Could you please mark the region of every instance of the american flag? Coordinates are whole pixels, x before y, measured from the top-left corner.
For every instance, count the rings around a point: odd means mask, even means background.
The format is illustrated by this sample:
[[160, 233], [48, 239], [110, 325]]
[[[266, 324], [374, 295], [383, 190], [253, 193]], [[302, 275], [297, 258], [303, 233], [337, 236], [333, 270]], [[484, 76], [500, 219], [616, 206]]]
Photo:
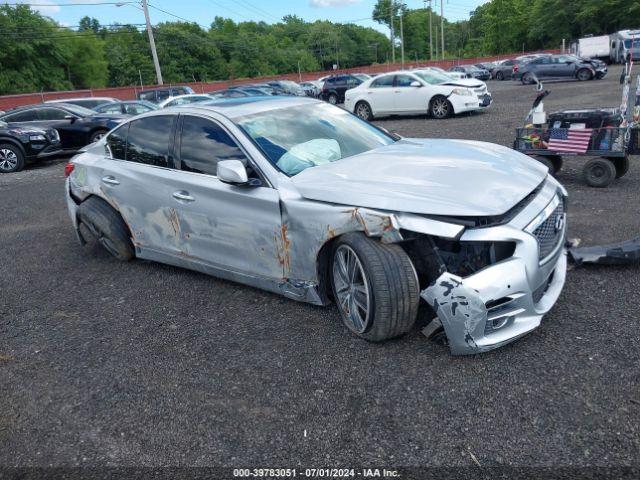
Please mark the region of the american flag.
[[583, 128], [552, 128], [550, 131], [550, 138], [548, 144], [548, 149], [561, 153], [586, 153], [591, 137], [593, 129]]

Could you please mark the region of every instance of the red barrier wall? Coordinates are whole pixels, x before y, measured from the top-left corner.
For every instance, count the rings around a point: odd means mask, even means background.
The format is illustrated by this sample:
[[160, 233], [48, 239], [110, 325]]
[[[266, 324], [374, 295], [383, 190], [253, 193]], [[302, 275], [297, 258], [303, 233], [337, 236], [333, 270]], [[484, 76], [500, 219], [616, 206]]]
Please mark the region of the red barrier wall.
[[[275, 79], [287, 79], [295, 81], [315, 80], [320, 77], [334, 73], [380, 73], [403, 69], [400, 63], [394, 64], [380, 64], [333, 71], [306, 72], [299, 75], [294, 73], [254, 78], [209, 82], [185, 82], [178, 85], [189, 85], [196, 93], [204, 93], [224, 89], [234, 85], [246, 83], [255, 83]], [[49, 92], [0, 96], [0, 110], [7, 110], [18, 106], [39, 103], [49, 100], [80, 97], [102, 96], [118, 98], [122, 100], [134, 100], [138, 92], [142, 90], [139, 86], [126, 87], [100, 88], [84, 90]], [[499, 60], [521, 55], [517, 54], [470, 58], [451, 60], [445, 60], [421, 62], [405, 62], [405, 68], [414, 68], [418, 66], [435, 66], [446, 69], [459, 64], [472, 64]], [[544, 53], [560, 53], [560, 50], [545, 50]], [[156, 85], [146, 85], [144, 90], [157, 87]]]

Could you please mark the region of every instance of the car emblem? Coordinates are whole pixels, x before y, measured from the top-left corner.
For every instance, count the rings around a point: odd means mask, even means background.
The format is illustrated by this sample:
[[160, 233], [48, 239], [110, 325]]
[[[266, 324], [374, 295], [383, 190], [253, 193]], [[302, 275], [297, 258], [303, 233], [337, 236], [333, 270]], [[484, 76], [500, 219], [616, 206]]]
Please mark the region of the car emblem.
[[556, 233], [561, 231], [562, 230], [564, 226], [565, 220], [564, 214], [562, 215], [557, 216], [554, 224], [554, 228]]

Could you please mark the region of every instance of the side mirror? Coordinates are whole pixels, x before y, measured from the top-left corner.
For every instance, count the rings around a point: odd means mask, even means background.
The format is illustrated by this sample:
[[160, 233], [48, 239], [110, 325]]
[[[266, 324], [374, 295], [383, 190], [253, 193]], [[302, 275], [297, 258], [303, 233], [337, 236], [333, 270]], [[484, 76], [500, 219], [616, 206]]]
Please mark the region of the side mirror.
[[72, 115], [67, 115], [64, 117], [66, 120], [70, 120], [70, 123], [74, 123], [76, 121], [76, 117]]
[[422, 87], [422, 84], [420, 82], [413, 80], [410, 84], [411, 87], [418, 87], [416, 88]]
[[217, 162], [217, 176], [220, 181], [235, 185], [243, 185], [248, 184], [249, 181], [246, 169], [242, 162], [238, 160], [226, 160]]

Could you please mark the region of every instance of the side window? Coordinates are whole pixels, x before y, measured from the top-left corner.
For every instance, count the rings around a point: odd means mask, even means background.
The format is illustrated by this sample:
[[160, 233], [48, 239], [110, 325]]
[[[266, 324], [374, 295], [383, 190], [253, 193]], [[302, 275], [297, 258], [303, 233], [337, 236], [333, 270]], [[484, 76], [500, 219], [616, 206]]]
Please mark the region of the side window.
[[412, 82], [414, 81], [414, 79], [408, 75], [396, 75], [396, 86], [399, 87], [410, 87]]
[[[147, 112], [151, 110], [151, 109], [146, 106], [139, 104], [126, 104], [125, 107], [125, 111], [126, 113], [131, 115], [135, 115]], [[118, 106], [118, 110], [113, 112], [110, 110], [102, 110], [104, 111], [112, 113], [120, 113], [120, 110]]]
[[31, 110], [22, 111], [7, 115], [2, 117], [2, 121], [7, 122], [28, 122], [37, 120], [37, 111], [33, 109]]
[[125, 159], [126, 149], [127, 135], [129, 127], [129, 122], [111, 132], [106, 139], [106, 145], [107, 153], [111, 158], [123, 160]]
[[[99, 112], [104, 113], [117, 114], [121, 113], [121, 108], [120, 104], [109, 104], [108, 106], [104, 106], [97, 109]], [[129, 111], [127, 107], [127, 113], [133, 113]]]
[[127, 141], [126, 160], [144, 164], [164, 167], [168, 167], [169, 146], [174, 118], [174, 116], [166, 115], [154, 116], [144, 118], [130, 122], [129, 131]]
[[158, 90], [156, 93], [156, 98], [158, 102], [165, 100], [171, 96], [169, 90]]
[[38, 120], [64, 120], [66, 116], [72, 115], [66, 111], [54, 108], [42, 108], [38, 110]]
[[212, 121], [199, 117], [185, 116], [182, 128], [180, 148], [181, 169], [186, 171], [213, 175], [217, 175], [217, 162], [223, 160], [241, 160], [246, 166], [247, 162], [245, 155], [230, 136], [218, 125]]
[[373, 88], [377, 88], [392, 87], [393, 85], [394, 75], [386, 75], [378, 78], [373, 82], [372, 81], [371, 87]]
[[142, 100], [156, 101], [156, 96], [155, 91], [149, 91], [147, 92], [143, 92], [138, 95], [138, 98]]

